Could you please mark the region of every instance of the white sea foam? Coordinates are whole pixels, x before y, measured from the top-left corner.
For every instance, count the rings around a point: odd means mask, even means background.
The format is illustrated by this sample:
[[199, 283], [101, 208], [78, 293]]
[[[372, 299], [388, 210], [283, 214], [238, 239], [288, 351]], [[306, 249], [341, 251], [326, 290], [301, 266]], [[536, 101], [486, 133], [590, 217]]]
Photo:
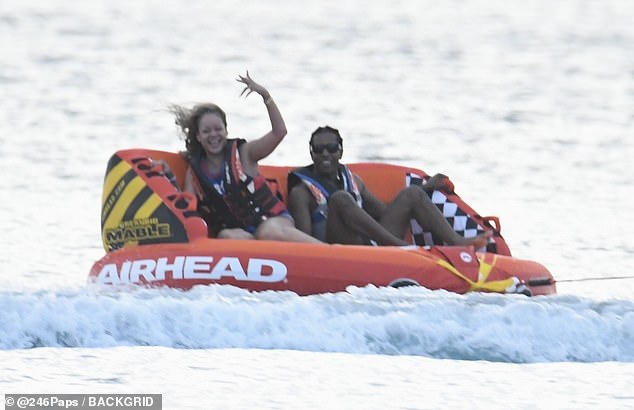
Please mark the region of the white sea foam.
[[165, 346], [179, 348], [231, 348], [287, 349], [367, 354], [416, 355], [438, 358], [511, 362], [602, 361], [634, 361], [634, 302], [617, 300], [602, 302], [571, 296], [527, 298], [523, 296], [484, 294], [457, 295], [442, 291], [431, 291], [421, 288], [394, 289], [388, 288], [350, 288], [348, 292], [301, 297], [291, 292], [268, 292], [254, 293], [228, 286], [207, 286], [186, 292], [170, 289], [139, 289], [127, 291], [107, 291], [91, 287], [69, 291], [5, 292], [0, 296], [0, 347], [4, 349], [43, 347]]

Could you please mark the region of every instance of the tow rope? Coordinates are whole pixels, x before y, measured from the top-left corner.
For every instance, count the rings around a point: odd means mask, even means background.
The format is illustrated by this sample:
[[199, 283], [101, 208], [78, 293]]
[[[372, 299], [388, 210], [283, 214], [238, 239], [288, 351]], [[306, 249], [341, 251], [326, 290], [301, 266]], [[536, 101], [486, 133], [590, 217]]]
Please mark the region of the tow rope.
[[568, 282], [576, 282], [589, 281], [610, 280], [617, 280], [630, 279], [634, 279], [634, 276], [614, 276], [610, 277], [592, 277], [586, 278], [572, 279], [556, 280], [557, 283]]

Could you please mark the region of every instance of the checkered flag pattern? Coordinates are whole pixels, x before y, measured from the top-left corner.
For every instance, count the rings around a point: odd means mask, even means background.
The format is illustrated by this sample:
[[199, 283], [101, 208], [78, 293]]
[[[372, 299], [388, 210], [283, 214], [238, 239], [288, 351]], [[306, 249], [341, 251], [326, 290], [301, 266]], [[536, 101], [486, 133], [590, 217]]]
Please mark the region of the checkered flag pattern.
[[[446, 195], [439, 191], [434, 191], [427, 194], [456, 232], [466, 238], [474, 237], [485, 232], [485, 229], [455, 203], [448, 199]], [[425, 231], [413, 218], [411, 221], [411, 229], [414, 243], [419, 246], [424, 246], [443, 245], [439, 241], [435, 241], [431, 233]], [[406, 186], [415, 185], [421, 186], [427, 179], [413, 173], [406, 173]], [[496, 253], [495, 238], [490, 238], [486, 251]]]

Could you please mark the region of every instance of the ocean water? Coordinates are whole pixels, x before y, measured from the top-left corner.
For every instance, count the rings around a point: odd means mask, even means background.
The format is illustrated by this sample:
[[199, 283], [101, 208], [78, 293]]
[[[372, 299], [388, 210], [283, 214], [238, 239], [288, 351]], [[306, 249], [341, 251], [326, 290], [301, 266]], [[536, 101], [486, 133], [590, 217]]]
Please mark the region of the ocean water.
[[[0, 175], [0, 193], [0, 393], [161, 393], [165, 409], [270, 409], [611, 408], [634, 408], [634, 247], [628, 237], [633, 230], [634, 160], [634, 4], [624, 0], [578, 0], [515, 2], [480, 0], [362, 2], [358, 1], [166, 2], [4, 0], [0, 5]], [[242, 89], [234, 78], [248, 70], [256, 80], [268, 87], [284, 115], [290, 134], [264, 163], [301, 165], [308, 162], [307, 138], [315, 127], [326, 124], [339, 128], [344, 138], [344, 160], [392, 162], [450, 175], [459, 194], [481, 214], [500, 216], [503, 234], [515, 256], [543, 262], [558, 279], [558, 296], [530, 298], [514, 295], [457, 294], [423, 289], [351, 288], [342, 293], [301, 297], [289, 292], [250, 293], [233, 287], [206, 286], [189, 291], [135, 289], [121, 292], [85, 284], [91, 264], [103, 255], [99, 234], [101, 187], [107, 159], [117, 149], [139, 147], [176, 151], [184, 148], [166, 105], [213, 101], [227, 110], [230, 135], [254, 139], [269, 130], [267, 116], [259, 97], [239, 98]]]

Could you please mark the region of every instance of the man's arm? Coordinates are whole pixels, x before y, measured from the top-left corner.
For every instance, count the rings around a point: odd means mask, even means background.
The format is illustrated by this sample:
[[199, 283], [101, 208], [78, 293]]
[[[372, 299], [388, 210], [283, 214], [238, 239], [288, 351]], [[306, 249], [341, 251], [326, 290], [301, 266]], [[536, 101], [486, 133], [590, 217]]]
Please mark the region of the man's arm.
[[289, 192], [288, 207], [289, 211], [294, 220], [296, 228], [305, 233], [310, 235], [312, 231], [311, 212], [311, 204], [313, 199], [307, 187], [303, 184], [298, 184]]

